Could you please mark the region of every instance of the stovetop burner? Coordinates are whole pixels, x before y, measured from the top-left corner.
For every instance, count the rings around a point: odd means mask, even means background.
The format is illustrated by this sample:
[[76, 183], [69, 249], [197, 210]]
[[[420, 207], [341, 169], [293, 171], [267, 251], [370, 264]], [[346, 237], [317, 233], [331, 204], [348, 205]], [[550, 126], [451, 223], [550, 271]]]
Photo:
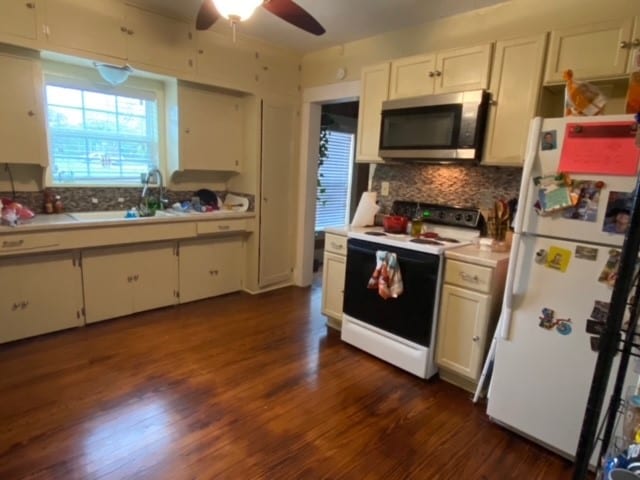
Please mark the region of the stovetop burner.
[[386, 236], [386, 233], [382, 232], [374, 231], [368, 231], [364, 232], [366, 235], [377, 236]]
[[411, 242], [420, 244], [435, 245], [445, 245], [442, 243], [431, 239], [425, 238], [413, 238], [409, 241]]

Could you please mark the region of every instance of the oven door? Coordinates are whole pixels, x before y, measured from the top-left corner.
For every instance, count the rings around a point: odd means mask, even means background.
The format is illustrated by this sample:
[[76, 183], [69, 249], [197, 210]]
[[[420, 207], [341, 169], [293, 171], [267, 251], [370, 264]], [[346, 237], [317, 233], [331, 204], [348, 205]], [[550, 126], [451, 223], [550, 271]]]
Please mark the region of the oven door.
[[[356, 239], [349, 239], [348, 243], [343, 310], [347, 315], [418, 344], [429, 347], [431, 343], [431, 336], [438, 285], [441, 259], [439, 255], [419, 252]], [[382, 299], [376, 289], [367, 288], [368, 282], [376, 266], [376, 250], [383, 250], [396, 253], [404, 287], [403, 293], [396, 298]]]

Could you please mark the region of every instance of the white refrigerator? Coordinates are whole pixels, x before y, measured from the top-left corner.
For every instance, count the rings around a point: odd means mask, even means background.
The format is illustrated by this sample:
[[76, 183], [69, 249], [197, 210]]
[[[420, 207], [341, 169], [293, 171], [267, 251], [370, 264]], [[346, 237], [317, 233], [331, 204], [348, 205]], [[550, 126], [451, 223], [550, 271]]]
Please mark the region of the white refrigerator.
[[[629, 157], [629, 143], [607, 129], [607, 124], [634, 123], [631, 115], [596, 117], [570, 117], [554, 119], [533, 119], [531, 126], [515, 223], [512, 250], [502, 313], [497, 331], [493, 369], [489, 391], [487, 413], [495, 421], [567, 457], [575, 455], [597, 355], [598, 330], [605, 318], [615, 276], [616, 260], [624, 240], [626, 215], [636, 184], [638, 152], [636, 147], [635, 159]], [[564, 146], [566, 129], [581, 130], [577, 123], [586, 125], [584, 131], [606, 136], [613, 135], [611, 142], [601, 139], [580, 144], [578, 139], [570, 138]], [[570, 173], [571, 188], [551, 176], [564, 167], [576, 170], [609, 172], [618, 168], [628, 170], [635, 161], [635, 173]], [[578, 206], [560, 209], [567, 193], [577, 198]], [[615, 361], [609, 384], [609, 391], [615, 378], [617, 363]], [[617, 155], [626, 155], [624, 162]], [[606, 396], [604, 408], [609, 404]]]

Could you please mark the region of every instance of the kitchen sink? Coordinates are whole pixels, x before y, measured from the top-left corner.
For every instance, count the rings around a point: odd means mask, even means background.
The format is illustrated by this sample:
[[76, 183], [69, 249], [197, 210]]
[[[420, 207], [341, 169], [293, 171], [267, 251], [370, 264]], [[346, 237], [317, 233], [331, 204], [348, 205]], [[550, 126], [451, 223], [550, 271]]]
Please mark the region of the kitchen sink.
[[[97, 221], [120, 220], [135, 220], [141, 218], [150, 218], [148, 217], [135, 217], [127, 218], [126, 216], [127, 210], [121, 210], [119, 211], [103, 211], [81, 212], [75, 212], [67, 214], [77, 221]], [[154, 212], [156, 217], [172, 217], [177, 215], [177, 213], [166, 211], [159, 211]]]

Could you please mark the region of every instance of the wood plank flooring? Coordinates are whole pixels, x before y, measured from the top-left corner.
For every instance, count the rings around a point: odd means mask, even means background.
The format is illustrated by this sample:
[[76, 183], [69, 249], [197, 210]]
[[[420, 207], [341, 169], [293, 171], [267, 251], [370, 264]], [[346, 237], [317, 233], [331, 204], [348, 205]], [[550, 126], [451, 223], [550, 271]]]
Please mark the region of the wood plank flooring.
[[483, 405], [472, 405], [469, 394], [439, 380], [423, 381], [341, 342], [338, 333], [327, 329], [320, 313], [320, 289], [287, 288], [256, 296], [240, 293], [137, 315], [0, 346], [0, 479], [385, 479], [545, 479], [571, 479], [571, 463], [489, 422]]

